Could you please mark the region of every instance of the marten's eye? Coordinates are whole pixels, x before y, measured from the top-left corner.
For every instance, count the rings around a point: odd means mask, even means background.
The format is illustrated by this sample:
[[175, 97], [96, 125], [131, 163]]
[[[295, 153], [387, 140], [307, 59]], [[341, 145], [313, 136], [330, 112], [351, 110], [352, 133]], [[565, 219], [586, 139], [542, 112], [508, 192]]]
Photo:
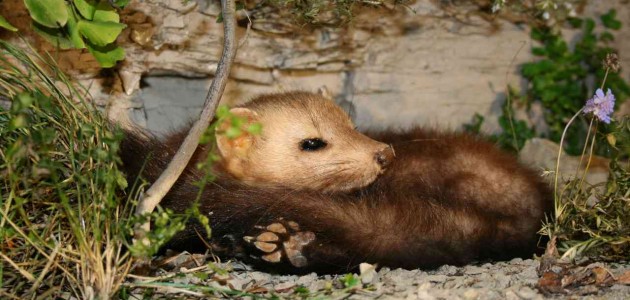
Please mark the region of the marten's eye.
[[305, 139], [300, 142], [300, 146], [301, 150], [306, 151], [315, 151], [320, 150], [326, 147], [327, 143], [323, 140], [318, 138], [313, 138], [309, 139]]

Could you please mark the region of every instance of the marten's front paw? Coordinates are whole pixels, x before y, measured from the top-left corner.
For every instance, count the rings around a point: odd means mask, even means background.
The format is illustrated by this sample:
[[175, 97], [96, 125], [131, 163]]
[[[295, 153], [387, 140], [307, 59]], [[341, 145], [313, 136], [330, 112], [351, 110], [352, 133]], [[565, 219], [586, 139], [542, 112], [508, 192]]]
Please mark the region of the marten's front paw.
[[286, 259], [290, 263], [295, 267], [304, 267], [308, 265], [307, 259], [303, 254], [303, 248], [315, 240], [315, 233], [308, 231], [300, 231], [300, 227], [296, 222], [279, 219], [279, 220], [267, 226], [255, 226], [261, 232], [255, 236], [245, 236], [244, 240], [248, 243], [264, 253], [259, 257], [263, 260], [272, 263], [279, 263]]

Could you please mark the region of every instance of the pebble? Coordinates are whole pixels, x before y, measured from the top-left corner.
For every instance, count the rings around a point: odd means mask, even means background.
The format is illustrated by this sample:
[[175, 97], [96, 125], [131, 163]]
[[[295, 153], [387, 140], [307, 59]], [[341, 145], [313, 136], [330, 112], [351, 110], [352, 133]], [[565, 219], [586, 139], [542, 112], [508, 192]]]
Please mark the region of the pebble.
[[296, 282], [296, 284], [301, 285], [305, 285], [309, 284], [313, 281], [317, 279], [317, 277], [316, 273], [311, 273], [311, 274], [300, 276]]
[[464, 270], [464, 274], [469, 275], [474, 275], [481, 274], [488, 271], [487, 268], [484, 268], [476, 266], [467, 266]]
[[437, 273], [452, 276], [452, 275], [456, 275], [459, 271], [459, 270], [457, 267], [448, 265], [443, 265], [445, 266], [442, 266], [434, 272]]
[[535, 298], [540, 295], [537, 292], [530, 288], [526, 286], [524, 287], [522, 287], [517, 293], [518, 296], [523, 299], [535, 299]]
[[377, 281], [377, 276], [376, 267], [370, 264], [365, 263], [361, 263], [360, 266], [361, 282], [364, 284], [369, 284], [375, 282], [373, 281]]
[[446, 275], [428, 275], [426, 278], [428, 281], [437, 283], [441, 283], [445, 282], [448, 278], [448, 276]]
[[470, 288], [472, 289], [467, 289], [463, 294], [464, 299], [476, 299], [479, 297], [479, 293], [476, 289]]
[[503, 272], [498, 271], [492, 274], [495, 283], [494, 287], [499, 289], [503, 289], [508, 287], [511, 283], [511, 277], [503, 273]]
[[508, 300], [520, 300], [519, 296], [513, 291], [511, 290], [507, 290], [505, 293], [505, 299]]
[[515, 258], [511, 260], [510, 263], [514, 264], [518, 264], [523, 262], [523, 259], [521, 258]]
[[435, 296], [431, 295], [428, 291], [424, 290], [419, 290], [415, 298], [411, 295], [408, 296], [407, 299], [411, 299], [428, 300], [435, 300], [436, 298]]

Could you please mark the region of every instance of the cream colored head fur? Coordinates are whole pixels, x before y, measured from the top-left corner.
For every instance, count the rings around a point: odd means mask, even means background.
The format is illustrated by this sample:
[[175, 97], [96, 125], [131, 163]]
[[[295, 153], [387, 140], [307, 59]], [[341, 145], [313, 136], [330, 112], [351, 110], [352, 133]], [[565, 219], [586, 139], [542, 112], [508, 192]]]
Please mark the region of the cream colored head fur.
[[393, 151], [388, 145], [375, 141], [356, 131], [348, 115], [332, 101], [320, 95], [306, 92], [293, 92], [260, 96], [242, 107], [232, 108], [231, 113], [247, 119], [249, 123], [257, 122], [262, 124], [262, 133], [258, 135], [245, 134], [235, 139], [230, 139], [223, 135], [221, 129], [217, 130], [217, 143], [225, 167], [232, 175], [249, 184], [263, 186], [278, 185], [298, 189], [311, 189], [323, 191], [346, 191], [366, 186], [375, 180], [393, 158]]

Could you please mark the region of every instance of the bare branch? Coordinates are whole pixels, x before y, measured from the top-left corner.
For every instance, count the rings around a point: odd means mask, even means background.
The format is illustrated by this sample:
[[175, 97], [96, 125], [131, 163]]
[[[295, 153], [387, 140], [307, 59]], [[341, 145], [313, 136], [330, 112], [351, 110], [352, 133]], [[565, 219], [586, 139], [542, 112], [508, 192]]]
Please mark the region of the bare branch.
[[[166, 169], [146, 192], [138, 204], [135, 214], [140, 215], [148, 212], [152, 212], [162, 199], [172, 187], [187, 165], [198, 145], [201, 136], [213, 118], [220, 99], [222, 95], [228, 79], [229, 71], [235, 56], [236, 51], [235, 32], [235, 0], [221, 0], [224, 31], [224, 46], [222, 56], [217, 67], [216, 73], [205, 100], [204, 107], [199, 118], [192, 127], [179, 149]], [[136, 240], [140, 240], [150, 228], [149, 221], [135, 230]]]

